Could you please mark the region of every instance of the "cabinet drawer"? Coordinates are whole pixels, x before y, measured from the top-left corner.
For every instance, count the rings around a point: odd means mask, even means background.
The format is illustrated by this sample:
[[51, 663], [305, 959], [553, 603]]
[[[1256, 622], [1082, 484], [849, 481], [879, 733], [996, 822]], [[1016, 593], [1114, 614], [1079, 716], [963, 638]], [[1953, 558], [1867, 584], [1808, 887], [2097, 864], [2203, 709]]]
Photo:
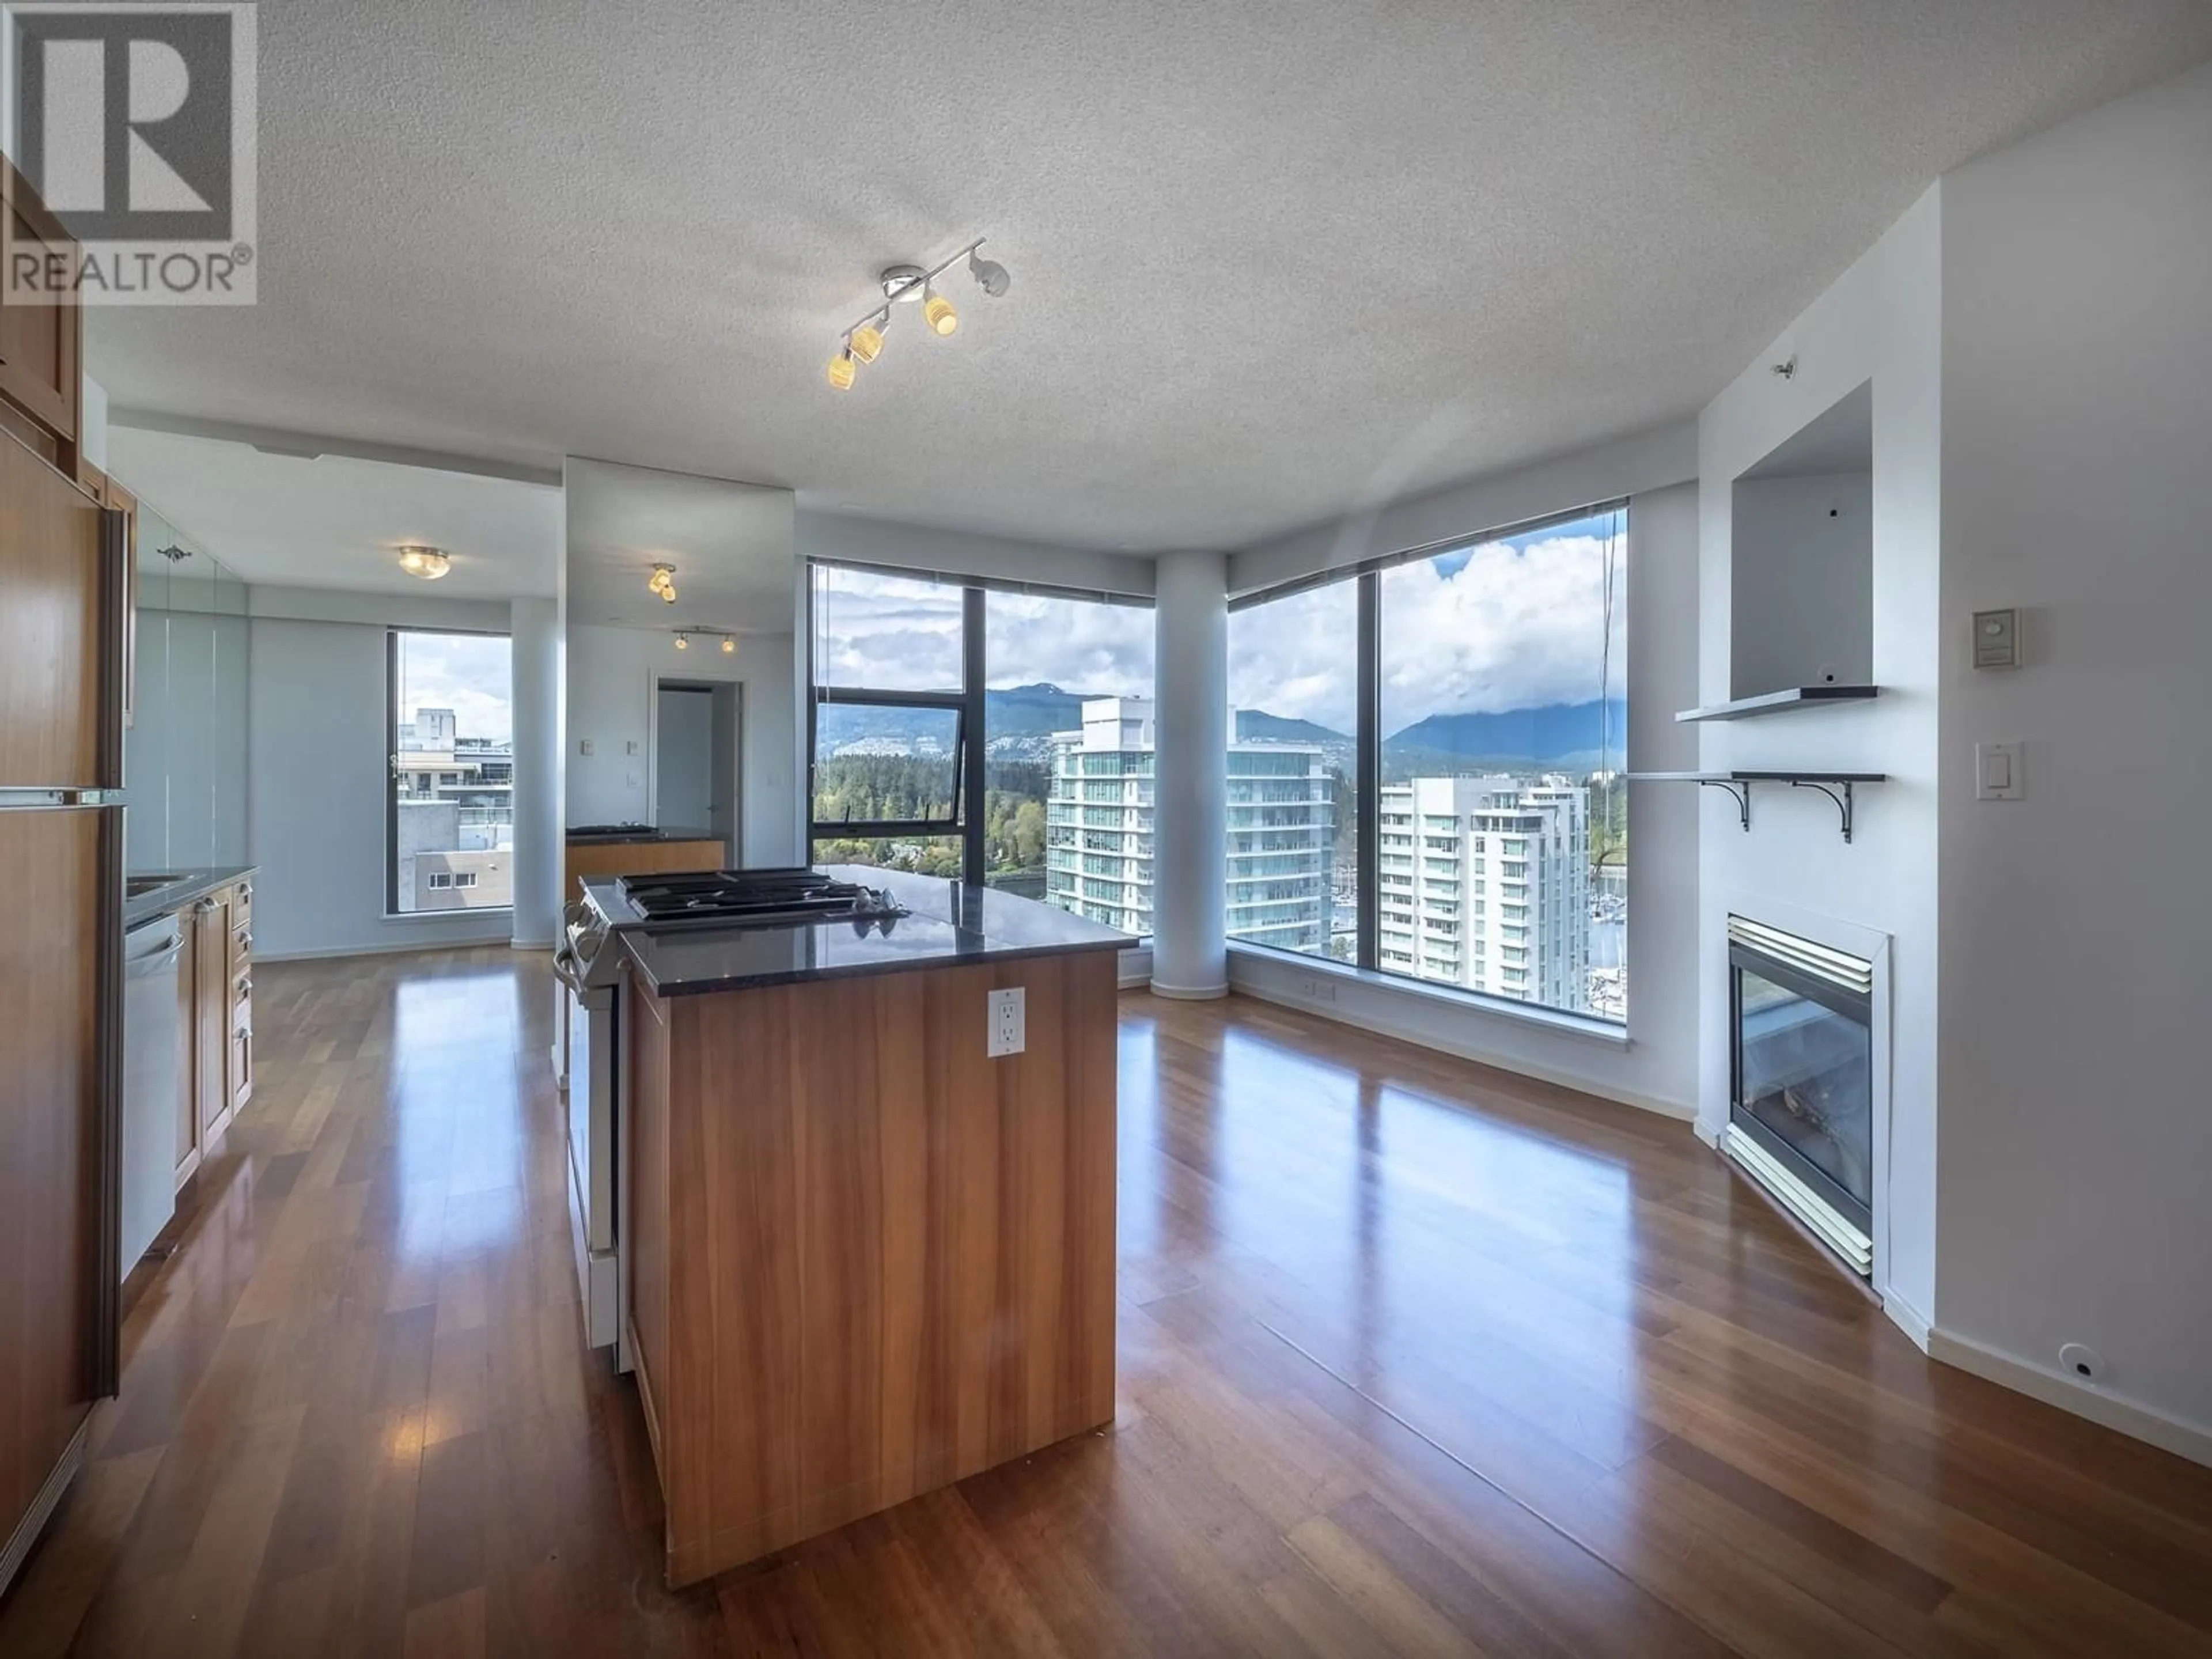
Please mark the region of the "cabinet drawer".
[[231, 929], [228, 953], [228, 972], [233, 981], [250, 969], [252, 956], [252, 933], [249, 927], [237, 923], [234, 916], [234, 924]]
[[230, 1025], [233, 1031], [249, 1031], [252, 1029], [252, 983], [250, 976], [242, 976], [234, 981], [232, 995], [232, 1013]]
[[232, 891], [231, 904], [233, 927], [250, 931], [252, 917], [253, 887], [250, 880], [240, 883]]

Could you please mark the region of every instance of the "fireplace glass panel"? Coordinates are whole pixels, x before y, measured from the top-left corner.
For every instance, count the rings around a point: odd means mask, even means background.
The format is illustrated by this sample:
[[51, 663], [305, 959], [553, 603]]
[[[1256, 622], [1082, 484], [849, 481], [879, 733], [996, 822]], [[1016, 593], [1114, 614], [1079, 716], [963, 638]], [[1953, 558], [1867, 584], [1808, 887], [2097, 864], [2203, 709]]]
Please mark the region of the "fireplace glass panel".
[[1741, 965], [1737, 966], [1738, 1108], [1868, 1214], [1872, 1204], [1872, 1142], [1869, 1030], [1866, 1022]]

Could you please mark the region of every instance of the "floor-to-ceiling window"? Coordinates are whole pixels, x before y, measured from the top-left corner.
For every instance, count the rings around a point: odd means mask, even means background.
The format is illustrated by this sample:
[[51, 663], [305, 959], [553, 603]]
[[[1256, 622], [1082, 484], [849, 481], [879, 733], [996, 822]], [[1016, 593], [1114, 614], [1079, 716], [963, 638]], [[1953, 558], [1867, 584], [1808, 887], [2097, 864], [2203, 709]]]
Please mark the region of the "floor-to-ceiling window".
[[[1615, 505], [1348, 570], [1340, 580], [1245, 599], [1231, 613], [1229, 934], [1244, 941], [1321, 954], [1454, 988], [1615, 1021], [1626, 1019], [1627, 905], [1626, 505]], [[1323, 832], [1331, 848], [1325, 930], [1312, 866], [1295, 860]]]
[[1347, 962], [1356, 960], [1358, 799], [1358, 583], [1342, 580], [1234, 608], [1228, 619], [1229, 752], [1226, 760], [1226, 932], [1234, 939]]
[[1154, 624], [1150, 605], [1021, 590], [986, 592], [986, 798], [984, 837], [988, 882], [1142, 937], [1152, 933]]
[[386, 908], [391, 915], [510, 907], [513, 902], [514, 781], [511, 643], [508, 637], [395, 629], [387, 636], [387, 706], [391, 741], [387, 806]]
[[968, 875], [969, 745], [978, 739], [969, 645], [971, 600], [960, 586], [944, 581], [818, 564], [811, 570], [812, 696], [811, 744], [812, 854], [817, 862], [863, 864], [948, 877]]
[[1148, 600], [817, 563], [811, 573], [812, 833], [816, 861], [860, 863], [985, 881], [1140, 935], [1150, 932], [1153, 627]]

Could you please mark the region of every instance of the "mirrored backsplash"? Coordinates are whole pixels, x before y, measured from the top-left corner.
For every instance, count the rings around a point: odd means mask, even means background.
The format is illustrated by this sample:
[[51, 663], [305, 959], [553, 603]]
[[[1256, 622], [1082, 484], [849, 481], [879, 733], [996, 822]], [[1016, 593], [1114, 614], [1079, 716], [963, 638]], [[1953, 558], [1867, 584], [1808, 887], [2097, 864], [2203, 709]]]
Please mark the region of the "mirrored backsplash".
[[249, 635], [246, 586], [198, 540], [170, 521], [155, 505], [142, 501], [136, 523], [134, 555], [137, 574], [134, 723], [125, 740], [126, 863], [134, 872], [246, 863], [246, 724]]

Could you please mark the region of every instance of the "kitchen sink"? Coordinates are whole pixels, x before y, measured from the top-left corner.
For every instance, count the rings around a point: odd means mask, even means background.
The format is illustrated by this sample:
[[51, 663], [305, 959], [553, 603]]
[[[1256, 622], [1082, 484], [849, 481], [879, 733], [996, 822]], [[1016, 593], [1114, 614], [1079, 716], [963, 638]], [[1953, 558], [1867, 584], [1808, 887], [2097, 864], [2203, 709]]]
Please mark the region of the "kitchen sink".
[[184, 880], [185, 877], [178, 873], [148, 873], [127, 876], [125, 884], [125, 896], [131, 898], [143, 896]]

